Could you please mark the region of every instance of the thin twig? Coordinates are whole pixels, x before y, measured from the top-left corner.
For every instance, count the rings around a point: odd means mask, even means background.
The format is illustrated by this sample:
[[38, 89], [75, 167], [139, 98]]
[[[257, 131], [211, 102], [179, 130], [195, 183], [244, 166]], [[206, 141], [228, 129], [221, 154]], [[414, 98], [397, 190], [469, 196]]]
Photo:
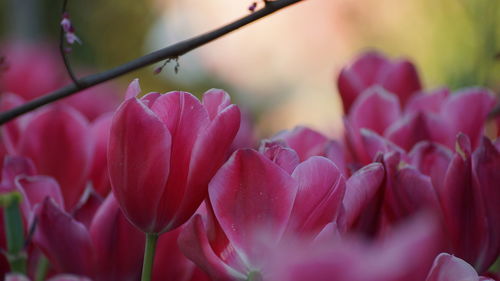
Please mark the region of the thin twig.
[[87, 76], [77, 80], [80, 86], [72, 84], [33, 100], [13, 109], [0, 114], [0, 125], [5, 123], [23, 114], [45, 105], [76, 93], [77, 92], [131, 72], [138, 69], [169, 58], [173, 59], [206, 44], [246, 25], [275, 12], [286, 7], [305, 0], [276, 0], [268, 3], [265, 7], [229, 24], [212, 31], [174, 44], [136, 59], [114, 68], [100, 73]]
[[[67, 54], [65, 47], [65, 32], [63, 26], [61, 25], [60, 27], [59, 50], [68, 74], [75, 85], [79, 88], [81, 88], [81, 86], [72, 69], [68, 59]], [[67, 6], [68, 0], [64, 0], [62, 9], [61, 16], [64, 16], [67, 11]]]

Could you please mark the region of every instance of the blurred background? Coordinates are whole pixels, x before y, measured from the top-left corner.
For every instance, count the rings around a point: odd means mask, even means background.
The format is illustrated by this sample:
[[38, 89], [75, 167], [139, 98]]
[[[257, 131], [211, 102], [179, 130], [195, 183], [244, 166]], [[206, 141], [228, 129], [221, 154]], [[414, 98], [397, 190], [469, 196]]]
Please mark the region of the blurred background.
[[[308, 0], [278, 12], [179, 58], [179, 73], [174, 72], [175, 62], [167, 65], [159, 75], [152, 74], [158, 64], [130, 74], [111, 82], [116, 90], [121, 93], [132, 79], [138, 77], [144, 92], [182, 90], [199, 95], [209, 88], [222, 88], [230, 93], [234, 101], [247, 110], [255, 122], [260, 136], [267, 136], [300, 124], [319, 129], [327, 135], [334, 136], [340, 134], [342, 110], [336, 90], [336, 79], [341, 67], [355, 58], [362, 51], [376, 49], [393, 58], [404, 57], [413, 61], [417, 66], [425, 88], [430, 89], [445, 85], [453, 89], [469, 86], [486, 86], [498, 93], [500, 89], [500, 0]], [[86, 0], [69, 0], [68, 11], [76, 31], [83, 44], [74, 46], [69, 58], [78, 76], [105, 70], [178, 41], [218, 27], [247, 14], [252, 1], [246, 0]], [[20, 50], [28, 44], [41, 53], [24, 59], [25, 67], [35, 67], [35, 60], [49, 57], [55, 51], [53, 72], [45, 75], [61, 75], [64, 70], [57, 53], [62, 1], [48, 0], [0, 0], [0, 40], [7, 63], [12, 65], [23, 59], [9, 56], [6, 50]]]

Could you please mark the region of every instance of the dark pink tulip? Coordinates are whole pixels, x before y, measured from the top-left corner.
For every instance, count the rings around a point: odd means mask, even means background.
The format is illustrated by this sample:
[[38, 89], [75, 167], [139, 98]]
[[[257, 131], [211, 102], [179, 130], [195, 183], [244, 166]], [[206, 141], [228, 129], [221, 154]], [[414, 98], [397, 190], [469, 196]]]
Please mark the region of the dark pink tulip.
[[364, 90], [374, 85], [379, 85], [391, 92], [397, 95], [404, 105], [410, 96], [421, 89], [421, 84], [416, 69], [412, 63], [406, 60], [399, 60], [391, 61], [378, 52], [371, 51], [363, 54], [355, 60], [353, 64], [342, 69], [337, 81], [338, 89], [343, 101], [344, 111], [346, 114], [351, 110], [351, 106]]
[[111, 185], [109, 181], [107, 158], [107, 150], [112, 118], [112, 113], [104, 114], [95, 120], [91, 125], [90, 132], [91, 130], [92, 137], [94, 144], [94, 151], [91, 169], [89, 177], [91, 179], [94, 190], [101, 196], [105, 197], [111, 189]]
[[88, 228], [89, 228], [94, 217], [97, 211], [100, 207], [104, 199], [93, 190], [89, 188], [85, 190], [80, 200], [73, 210], [72, 215], [76, 220], [84, 224]]
[[[95, 214], [89, 230], [96, 259], [95, 274], [95, 281], [134, 281], [140, 278], [145, 239], [143, 233], [131, 225], [121, 211], [117, 202], [111, 193], [102, 204]], [[162, 265], [168, 267], [173, 266], [169, 264]]]
[[26, 221], [31, 217], [32, 210], [36, 205], [41, 203], [47, 198], [51, 198], [59, 207], [64, 209], [64, 202], [59, 185], [53, 178], [45, 176], [33, 176], [29, 177], [25, 176], [18, 176], [15, 181], [16, 189], [20, 191], [23, 196], [23, 200], [21, 204]]
[[227, 156], [227, 152], [238, 130], [240, 117], [239, 109], [230, 103], [230, 97], [223, 91], [211, 90], [204, 94], [202, 103], [188, 92], [172, 92], [159, 96], [155, 94], [154, 99], [148, 99], [149, 94], [144, 99], [129, 98], [119, 108], [114, 115], [108, 149], [108, 157], [109, 173], [114, 193], [124, 213], [136, 227], [147, 233], [161, 233], [174, 229], [191, 217], [205, 197], [208, 183]]
[[[0, 127], [0, 138], [7, 153], [11, 154], [15, 154], [15, 149], [23, 130], [26, 123], [32, 114], [26, 114], [16, 119], [9, 122]], [[24, 103], [26, 101], [17, 95], [9, 93], [0, 93], [0, 111], [6, 111], [14, 108]]]
[[214, 212], [208, 203], [207, 219], [205, 225], [200, 216], [196, 216], [189, 222], [179, 238], [180, 247], [184, 254], [199, 266], [214, 280], [245, 280], [249, 274], [263, 274], [267, 271], [266, 264], [276, 247], [286, 240], [298, 237], [311, 242], [328, 223], [335, 220], [340, 208], [341, 201], [345, 188], [344, 180], [337, 168], [331, 161], [323, 157], [312, 157], [296, 166], [291, 175], [264, 155], [252, 150], [238, 150], [221, 168], [211, 182], [209, 188], [209, 197]]
[[42, 250], [44, 254], [49, 260], [54, 269], [58, 272], [70, 273], [91, 276], [94, 262], [92, 244], [89, 233], [83, 224], [76, 221], [68, 214], [57, 206], [51, 198], [46, 198], [43, 202], [35, 208], [35, 216], [37, 220], [37, 226], [33, 238], [34, 243]]
[[479, 276], [473, 267], [463, 260], [459, 258], [446, 253], [442, 253], [438, 256], [437, 256], [431, 269], [428, 276], [427, 275], [426, 281], [455, 281], [459, 280], [476, 281], [494, 281], [494, 279]]
[[500, 195], [498, 172], [500, 168], [500, 154], [488, 139], [484, 139], [479, 148], [471, 156], [471, 144], [465, 135], [461, 134], [457, 139], [457, 148], [448, 168], [443, 186], [437, 189], [440, 198], [447, 237], [448, 235], [450, 252], [474, 266], [479, 273], [485, 272], [498, 256], [500, 249], [499, 205]]
[[297, 166], [300, 162], [299, 156], [296, 151], [286, 146], [286, 144], [282, 142], [276, 141], [263, 141], [259, 150], [260, 152], [283, 169], [289, 174], [292, 174], [293, 171]]
[[46, 108], [34, 116], [27, 125], [21, 138], [18, 147], [19, 154], [31, 158], [35, 164], [40, 174], [48, 175], [53, 177], [57, 180], [61, 187], [67, 209], [71, 210], [79, 200], [85, 186], [92, 159], [92, 145], [89, 128], [86, 120], [80, 113], [69, 107], [58, 105]]

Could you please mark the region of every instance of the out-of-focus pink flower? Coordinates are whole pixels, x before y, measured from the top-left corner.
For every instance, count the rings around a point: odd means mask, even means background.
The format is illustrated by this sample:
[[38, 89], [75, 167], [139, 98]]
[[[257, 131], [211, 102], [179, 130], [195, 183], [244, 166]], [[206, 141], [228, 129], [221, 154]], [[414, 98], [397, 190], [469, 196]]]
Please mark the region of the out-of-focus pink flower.
[[3, 72], [0, 76], [0, 92], [9, 92], [17, 94], [27, 100], [30, 100], [37, 97], [55, 90], [64, 85], [66, 75], [64, 66], [57, 51], [57, 47], [46, 44], [36, 44], [31, 45], [23, 42], [17, 42], [15, 43], [7, 44], [2, 47], [2, 54], [4, 55], [9, 67], [7, 71]]
[[108, 113], [103, 115], [94, 121], [91, 126], [92, 139], [94, 143], [94, 153], [92, 161], [92, 165], [89, 177], [90, 177], [94, 190], [103, 197], [105, 197], [111, 189], [111, 185], [109, 180], [107, 158], [107, 150], [112, 118], [112, 114]]
[[[188, 223], [179, 240], [182, 252], [215, 280], [245, 280], [249, 274], [266, 274], [266, 262], [276, 246], [287, 237], [300, 237], [306, 241], [311, 241], [322, 229], [327, 224], [336, 218], [345, 189], [344, 179], [334, 164], [326, 158], [314, 156], [297, 165], [291, 175], [279, 165], [279, 161], [275, 162], [276, 158], [270, 160], [264, 155], [252, 150], [238, 150], [218, 172], [209, 185], [208, 223], [205, 227], [200, 216], [196, 216]], [[210, 215], [212, 206], [214, 215]]]
[[485, 272], [494, 262], [500, 252], [500, 211], [498, 202], [500, 202], [500, 177], [498, 172], [500, 168], [500, 154], [488, 139], [484, 138], [479, 147], [473, 154], [471, 150], [471, 145], [467, 137], [462, 134], [457, 139], [457, 149], [451, 160], [442, 186], [436, 188], [439, 195], [443, 213], [446, 234], [449, 239], [449, 252], [463, 259], [475, 267], [479, 273]]
[[77, 111], [70, 107], [59, 105], [45, 108], [31, 118], [20, 138], [17, 148], [17, 152], [21, 155], [31, 158], [35, 164], [39, 173], [54, 177], [58, 182], [61, 187], [67, 209], [71, 210], [79, 200], [85, 187], [92, 159], [93, 147], [89, 125], [85, 118]]
[[116, 197], [125, 214], [135, 226], [147, 233], [162, 233], [178, 227], [191, 217], [206, 196], [208, 183], [227, 156], [227, 152], [238, 130], [240, 121], [240, 113], [238, 108], [230, 103], [229, 95], [223, 91], [211, 90], [204, 94], [202, 102], [187, 92], [172, 92], [161, 95], [154, 93], [139, 99], [131, 97], [138, 93], [138, 82], [134, 81], [129, 89], [128, 98], [115, 113], [112, 124], [108, 150], [108, 163], [110, 180]]
[[405, 104], [412, 94], [421, 90], [421, 83], [415, 66], [410, 62], [406, 60], [399, 60], [391, 61], [378, 52], [371, 51], [363, 54], [355, 60], [353, 64], [342, 69], [337, 81], [339, 92], [342, 98], [345, 114], [349, 113], [353, 104], [358, 97], [368, 88], [375, 85], [379, 85], [388, 91], [398, 96], [400, 101]]
[[428, 276], [427, 275], [426, 281], [455, 281], [459, 280], [476, 281], [494, 281], [494, 279], [479, 276], [473, 267], [463, 260], [461, 259], [446, 253], [442, 253], [438, 256], [437, 256], [431, 269]]
[[[273, 257], [270, 263], [270, 274], [263, 279], [275, 281], [283, 280], [292, 281], [306, 281], [310, 280], [321, 281], [420, 281], [425, 279], [436, 253], [440, 238], [437, 225], [426, 216], [407, 222], [382, 238], [368, 243], [364, 240], [350, 238], [323, 240], [318, 241], [314, 244], [304, 244], [300, 241], [291, 241], [287, 246], [275, 249]], [[411, 262], [408, 262], [408, 257], [411, 257]]]

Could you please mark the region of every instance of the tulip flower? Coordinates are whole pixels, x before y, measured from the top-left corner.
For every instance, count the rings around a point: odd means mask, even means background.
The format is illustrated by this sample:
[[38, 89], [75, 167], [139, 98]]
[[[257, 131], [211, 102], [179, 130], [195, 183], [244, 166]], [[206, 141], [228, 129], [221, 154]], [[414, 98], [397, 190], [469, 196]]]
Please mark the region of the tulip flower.
[[[239, 128], [240, 114], [238, 107], [231, 104], [228, 94], [220, 90], [211, 90], [205, 93], [201, 102], [191, 94], [184, 92], [171, 92], [161, 95], [154, 93], [147, 95], [140, 99], [133, 97], [140, 91], [137, 80], [131, 84], [127, 93], [127, 98], [114, 114], [108, 147], [108, 159], [109, 175], [114, 194], [127, 218], [139, 229], [148, 234], [147, 246], [145, 267], [152, 267], [156, 237], [160, 234], [175, 229], [190, 218], [207, 195], [208, 183], [227, 156], [228, 151]], [[150, 280], [150, 273], [143, 270], [143, 280]]]
[[[327, 158], [314, 156], [297, 165], [290, 174], [287, 166], [279, 166], [287, 162], [276, 160], [281, 156], [289, 157], [290, 150], [283, 150], [278, 154], [264, 154], [248, 149], [236, 151], [217, 173], [210, 183], [209, 190], [208, 214], [205, 225], [200, 215], [196, 215], [188, 224], [178, 240], [183, 253], [215, 280], [259, 280], [270, 272], [266, 265], [275, 247], [292, 237], [299, 237], [305, 241], [312, 241], [328, 223], [336, 219], [345, 188], [345, 182], [337, 167]], [[278, 156], [269, 159], [269, 155]]]
[[338, 89], [343, 101], [344, 109], [344, 113], [349, 113], [352, 105], [357, 98], [362, 94], [364, 90], [374, 85], [378, 85], [397, 95], [404, 105], [411, 95], [421, 89], [421, 83], [415, 66], [410, 62], [406, 60], [399, 60], [391, 61], [379, 53], [372, 51], [362, 55], [351, 65], [343, 68], [338, 78]]

